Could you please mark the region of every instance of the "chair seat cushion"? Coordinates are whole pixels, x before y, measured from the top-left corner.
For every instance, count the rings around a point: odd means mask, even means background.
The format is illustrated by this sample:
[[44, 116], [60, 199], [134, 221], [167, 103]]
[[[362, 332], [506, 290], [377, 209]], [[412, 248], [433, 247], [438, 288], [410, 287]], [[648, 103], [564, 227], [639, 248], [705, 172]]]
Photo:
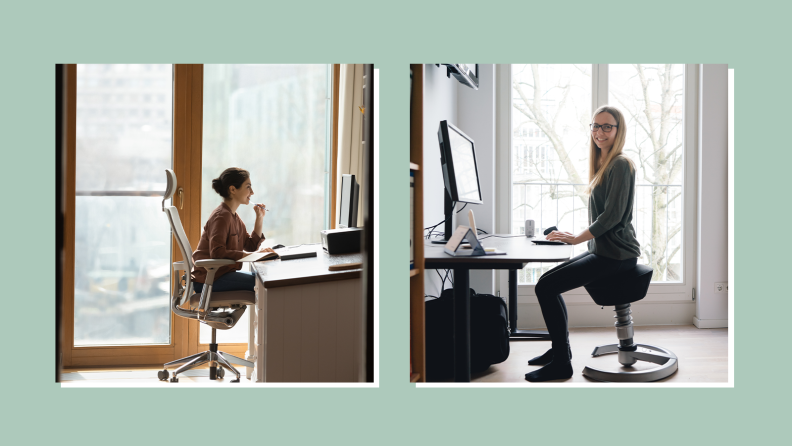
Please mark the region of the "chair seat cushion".
[[597, 304], [603, 306], [610, 306], [631, 303], [640, 300], [646, 296], [653, 274], [652, 268], [642, 265], [636, 265], [635, 268], [592, 282], [584, 287]]
[[[233, 291], [217, 292], [213, 291], [211, 294], [210, 308], [227, 307], [238, 304], [241, 305], [251, 305], [255, 303], [255, 293], [252, 291], [243, 291]], [[190, 299], [190, 305], [196, 307], [200, 302], [201, 293], [194, 293]]]

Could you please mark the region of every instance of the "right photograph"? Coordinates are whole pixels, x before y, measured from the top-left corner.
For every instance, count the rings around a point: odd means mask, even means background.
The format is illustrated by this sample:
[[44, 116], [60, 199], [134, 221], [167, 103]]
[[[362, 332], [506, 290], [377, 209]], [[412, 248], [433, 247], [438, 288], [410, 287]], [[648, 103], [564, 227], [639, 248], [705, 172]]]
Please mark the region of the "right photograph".
[[658, 383], [646, 385], [731, 386], [729, 321], [733, 321], [729, 285], [729, 119], [730, 115], [728, 64], [411, 64], [410, 73], [410, 382], [452, 382], [538, 384]]

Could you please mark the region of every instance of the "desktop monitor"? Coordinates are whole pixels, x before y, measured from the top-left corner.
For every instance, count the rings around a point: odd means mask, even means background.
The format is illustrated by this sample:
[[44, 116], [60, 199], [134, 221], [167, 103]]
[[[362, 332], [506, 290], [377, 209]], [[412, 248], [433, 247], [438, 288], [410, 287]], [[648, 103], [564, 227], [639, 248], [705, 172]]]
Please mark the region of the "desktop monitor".
[[355, 175], [349, 174], [342, 174], [340, 205], [339, 228], [353, 228], [357, 227], [358, 213], [358, 207], [359, 187]]
[[445, 225], [445, 232], [444, 241], [448, 239], [453, 231], [452, 220], [454, 205], [459, 202], [475, 204], [482, 204], [483, 202], [478, 175], [474, 141], [459, 129], [446, 121], [441, 121], [438, 130], [438, 136], [441, 155], [441, 163], [446, 193], [444, 203]]

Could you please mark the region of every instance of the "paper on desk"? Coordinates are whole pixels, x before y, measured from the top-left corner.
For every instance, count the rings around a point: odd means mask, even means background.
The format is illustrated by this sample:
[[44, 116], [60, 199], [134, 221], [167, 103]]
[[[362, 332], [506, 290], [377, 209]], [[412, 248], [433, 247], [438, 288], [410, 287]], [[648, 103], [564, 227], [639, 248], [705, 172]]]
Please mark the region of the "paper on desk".
[[269, 252], [253, 252], [237, 261], [238, 262], [254, 262], [269, 254], [272, 254]]

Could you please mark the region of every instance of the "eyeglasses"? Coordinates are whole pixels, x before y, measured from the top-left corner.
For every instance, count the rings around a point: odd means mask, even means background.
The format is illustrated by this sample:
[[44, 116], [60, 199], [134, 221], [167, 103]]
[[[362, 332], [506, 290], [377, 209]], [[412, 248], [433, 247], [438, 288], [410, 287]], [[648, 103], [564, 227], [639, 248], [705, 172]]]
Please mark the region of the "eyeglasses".
[[609, 133], [614, 127], [618, 127], [618, 125], [613, 125], [607, 124], [603, 125], [595, 124], [590, 124], [590, 127], [592, 132], [596, 132], [598, 129], [602, 129], [604, 133]]

